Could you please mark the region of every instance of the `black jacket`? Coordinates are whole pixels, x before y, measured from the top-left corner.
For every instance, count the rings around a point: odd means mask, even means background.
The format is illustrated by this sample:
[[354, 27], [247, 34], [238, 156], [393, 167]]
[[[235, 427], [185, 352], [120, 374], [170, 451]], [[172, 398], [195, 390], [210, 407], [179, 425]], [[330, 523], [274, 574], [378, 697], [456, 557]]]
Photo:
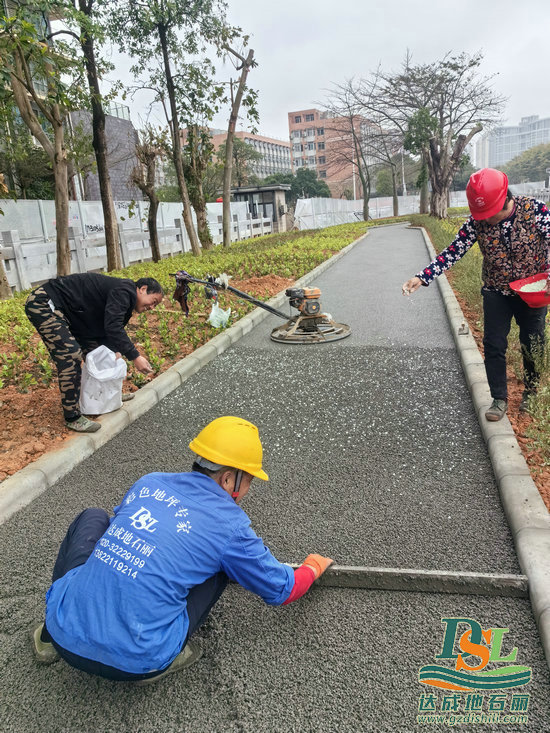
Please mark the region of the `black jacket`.
[[63, 312], [69, 323], [71, 332], [79, 343], [84, 347], [89, 341], [103, 344], [115, 352], [119, 352], [131, 361], [140, 355], [124, 329], [131, 316], [137, 299], [136, 286], [133, 281], [94, 273], [84, 273], [65, 276], [49, 280], [43, 286], [56, 308]]

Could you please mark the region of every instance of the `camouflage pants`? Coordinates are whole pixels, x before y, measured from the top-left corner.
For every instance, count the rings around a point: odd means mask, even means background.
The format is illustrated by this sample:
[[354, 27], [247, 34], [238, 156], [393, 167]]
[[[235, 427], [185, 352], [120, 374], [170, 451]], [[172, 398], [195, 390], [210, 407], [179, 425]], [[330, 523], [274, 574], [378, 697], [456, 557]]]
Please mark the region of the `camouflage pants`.
[[62, 312], [58, 310], [52, 310], [49, 304], [49, 297], [44, 288], [40, 287], [31, 293], [26, 302], [25, 311], [27, 316], [38, 332], [49, 352], [52, 359], [56, 365], [61, 399], [65, 420], [74, 421], [80, 416], [79, 404], [81, 383], [81, 363], [84, 355], [98, 344], [93, 343], [80, 344], [71, 332], [68, 321]]

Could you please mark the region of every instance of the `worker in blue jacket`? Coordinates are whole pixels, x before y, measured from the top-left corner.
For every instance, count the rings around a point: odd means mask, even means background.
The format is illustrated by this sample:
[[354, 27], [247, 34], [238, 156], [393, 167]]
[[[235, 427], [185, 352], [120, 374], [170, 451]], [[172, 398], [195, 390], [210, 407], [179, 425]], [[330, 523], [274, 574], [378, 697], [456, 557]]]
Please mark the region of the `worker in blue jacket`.
[[190, 473], [150, 473], [135, 482], [111, 517], [101, 509], [86, 509], [73, 521], [62, 544], [54, 569], [52, 584], [46, 595], [46, 620], [33, 633], [34, 654], [41, 663], [52, 663], [60, 657], [75, 668], [110, 679], [148, 684], [169, 673], [192, 665], [203, 652], [189, 639], [205, 619], [231, 579], [272, 605], [287, 604], [301, 597], [333, 561], [328, 558], [311, 554], [297, 570], [279, 562], [250, 527], [250, 520], [239, 505], [248, 492], [253, 478], [269, 479], [262, 467], [262, 446], [256, 426], [241, 418], [225, 415], [208, 424], [189, 445], [196, 457]]

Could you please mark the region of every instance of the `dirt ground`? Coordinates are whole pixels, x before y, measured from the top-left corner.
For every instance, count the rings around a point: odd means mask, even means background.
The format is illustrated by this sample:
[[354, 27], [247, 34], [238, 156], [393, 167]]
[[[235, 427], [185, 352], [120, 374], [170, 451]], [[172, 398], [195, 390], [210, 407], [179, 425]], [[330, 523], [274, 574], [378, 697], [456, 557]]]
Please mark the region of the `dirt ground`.
[[[65, 428], [57, 382], [55, 378], [49, 386], [34, 386], [26, 393], [22, 393], [14, 386], [4, 387], [0, 393], [0, 482], [49, 451], [59, 448], [66, 440], [70, 440], [75, 434]], [[277, 276], [264, 276], [242, 280], [232, 279], [231, 284], [236, 288], [257, 297], [267, 295], [272, 296], [293, 284], [293, 280]], [[168, 357], [158, 373], [166, 371], [172, 364], [190, 354], [194, 350], [189, 344], [181, 348], [178, 354], [171, 361]], [[151, 343], [161, 351], [162, 345], [156, 331], [154, 311], [149, 314]], [[136, 386], [127, 379], [123, 387], [124, 392], [137, 391]], [[127, 326], [131, 337], [135, 327], [132, 322], [136, 320], [135, 315]], [[175, 305], [166, 297], [164, 301], [167, 308], [173, 309]], [[208, 314], [204, 313], [202, 317], [206, 323]], [[33, 340], [39, 341], [38, 334], [34, 334]]]
[[[509, 402], [508, 417], [516, 435], [517, 440], [525, 459], [529, 466], [532, 477], [549, 511], [550, 511], [550, 466], [544, 465], [544, 460], [540, 452], [534, 448], [532, 440], [527, 437], [526, 432], [533, 421], [528, 414], [519, 412], [519, 405], [523, 392], [524, 385], [517, 378], [510, 368], [508, 374], [508, 398]], [[479, 349], [483, 354], [482, 334], [475, 324], [479, 317], [470, 310], [459, 296], [457, 297], [464, 314], [467, 319], [472, 333]]]
[[[64, 425], [57, 385], [55, 379], [49, 387], [34, 387], [26, 394], [20, 392], [14, 387], [5, 387], [0, 394], [0, 481], [32, 462], [48, 451], [58, 448], [73, 437]], [[550, 511], [550, 467], [545, 465], [539, 452], [533, 448], [532, 442], [526, 435], [526, 430], [532, 421], [529, 415], [518, 413], [518, 407], [524, 387], [510, 370], [509, 377], [509, 418], [525, 458], [531, 470], [533, 478], [546, 505]], [[272, 296], [291, 285], [293, 281], [277, 276], [264, 276], [240, 281], [232, 280], [232, 286], [256, 296], [268, 294]], [[483, 350], [481, 333], [476, 326], [477, 316], [458, 298], [479, 348]], [[159, 372], [165, 371], [176, 361], [192, 352], [192, 346], [186, 346], [171, 360], [167, 359]], [[157, 347], [155, 335], [154, 315], [151, 314], [151, 339]], [[123, 391], [136, 391], [136, 387], [127, 380]], [[167, 308], [174, 306], [166, 299]]]

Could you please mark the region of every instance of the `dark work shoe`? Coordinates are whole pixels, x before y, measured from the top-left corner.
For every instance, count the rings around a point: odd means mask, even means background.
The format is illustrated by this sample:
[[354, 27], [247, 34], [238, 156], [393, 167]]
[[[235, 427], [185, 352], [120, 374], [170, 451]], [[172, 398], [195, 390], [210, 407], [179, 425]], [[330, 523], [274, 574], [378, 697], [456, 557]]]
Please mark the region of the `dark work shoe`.
[[519, 406], [519, 413], [530, 413], [529, 406], [529, 402], [530, 398], [534, 396], [533, 392], [524, 391]]
[[144, 685], [154, 683], [166, 676], [174, 672], [180, 671], [189, 667], [196, 662], [202, 657], [202, 650], [196, 643], [188, 642], [180, 653], [165, 671], [160, 674], [150, 678], [139, 680], [134, 683], [137, 685]]
[[41, 636], [44, 625], [42, 622], [31, 634], [35, 658], [42, 664], [51, 664], [59, 660], [59, 655], [51, 642], [45, 642], [41, 640]]
[[488, 421], [498, 421], [503, 418], [507, 411], [508, 405], [507, 400], [498, 399], [494, 399], [491, 405], [487, 411], [486, 410], [485, 416]]
[[98, 431], [102, 426], [98, 423], [93, 421], [81, 415], [77, 420], [72, 422], [66, 421], [65, 424], [68, 429], [78, 432], [83, 433], [90, 433]]

